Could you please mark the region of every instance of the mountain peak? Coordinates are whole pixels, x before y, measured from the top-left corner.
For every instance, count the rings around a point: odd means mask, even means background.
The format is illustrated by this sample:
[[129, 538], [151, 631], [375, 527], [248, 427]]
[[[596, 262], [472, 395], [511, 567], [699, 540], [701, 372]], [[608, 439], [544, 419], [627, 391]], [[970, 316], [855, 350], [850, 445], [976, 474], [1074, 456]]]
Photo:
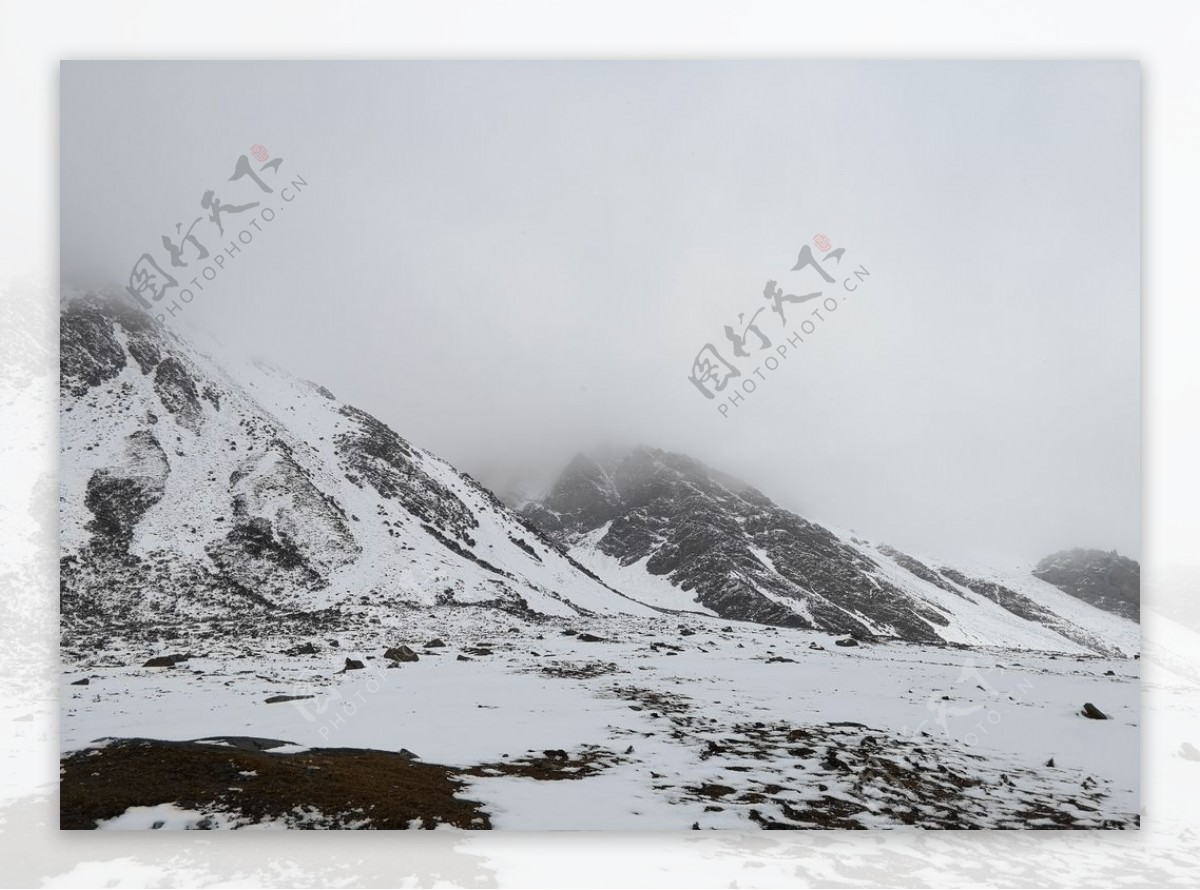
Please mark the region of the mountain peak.
[[1113, 551], [1078, 548], [1053, 553], [1042, 559], [1034, 570], [1033, 574], [1069, 594], [1096, 607], [1136, 621], [1140, 619], [1140, 566], [1138, 562]]
[[[1014, 616], [1026, 624], [1031, 646], [1108, 651], [1103, 635], [1064, 619], [1038, 600], [1038, 580], [1029, 575], [1030, 591], [1013, 579], [998, 580], [945, 567], [937, 569], [890, 547], [875, 548], [859, 538], [843, 539], [832, 531], [780, 507], [755, 488], [692, 457], [642, 445], [601, 461], [587, 454], [576, 455], [543, 500], [525, 506], [523, 516], [583, 564], [617, 588], [635, 589], [639, 597], [660, 607], [698, 610], [725, 618], [830, 631], [864, 637], [894, 637], [914, 642], [942, 644], [983, 640], [1007, 644]], [[965, 612], [986, 612], [984, 620]]]

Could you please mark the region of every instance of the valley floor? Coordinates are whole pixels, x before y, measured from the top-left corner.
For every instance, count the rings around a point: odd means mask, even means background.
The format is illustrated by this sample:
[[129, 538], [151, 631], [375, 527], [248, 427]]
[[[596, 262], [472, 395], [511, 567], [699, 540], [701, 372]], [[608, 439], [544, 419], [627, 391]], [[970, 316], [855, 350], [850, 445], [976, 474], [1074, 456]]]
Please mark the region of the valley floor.
[[[466, 606], [404, 611], [365, 609], [339, 633], [262, 632], [256, 639], [226, 638], [204, 625], [158, 646], [63, 646], [61, 823], [63, 828], [497, 828], [501, 829], [932, 828], [1133, 828], [1138, 826], [1138, 662], [1071, 655], [874, 643], [843, 647], [826, 634], [731, 623], [705, 616], [536, 620]], [[187, 655], [171, 667], [142, 667], [151, 656]], [[392, 661], [384, 652], [404, 645], [416, 653], [416, 661]], [[1090, 702], [1111, 719], [1090, 720], [1079, 713]]]

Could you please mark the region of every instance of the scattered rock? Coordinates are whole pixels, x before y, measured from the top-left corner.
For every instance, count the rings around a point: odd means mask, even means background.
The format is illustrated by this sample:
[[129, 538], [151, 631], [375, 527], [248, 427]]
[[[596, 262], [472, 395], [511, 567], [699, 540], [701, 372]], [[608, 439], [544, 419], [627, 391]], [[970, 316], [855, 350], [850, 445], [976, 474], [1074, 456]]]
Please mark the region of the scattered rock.
[[283, 654], [290, 656], [315, 655], [320, 651], [312, 641], [297, 645], [285, 650]]
[[1101, 711], [1093, 704], [1089, 702], [1084, 704], [1080, 712], [1084, 716], [1090, 719], [1099, 720], [1106, 720], [1110, 718]]
[[565, 750], [561, 749], [548, 749], [543, 751], [544, 756], [548, 759], [555, 760], [569, 760], [569, 756]]
[[445, 647], [446, 643], [439, 638], [435, 638], [424, 644], [424, 648], [438, 648]]
[[79, 680], [73, 682], [69, 685], [78, 686], [83, 686], [91, 684], [89, 678], [85, 677]]
[[1115, 676], [1115, 672], [1112, 670], [1108, 670], [1104, 672], [1104, 676]]
[[581, 633], [577, 635], [577, 640], [585, 642], [604, 642], [603, 638], [597, 636], [589, 633]]
[[345, 660], [345, 665], [342, 672], [353, 670], [365, 669], [363, 662], [355, 659], [347, 658]]
[[298, 700], [311, 699], [316, 696], [311, 695], [275, 695], [266, 699], [264, 703], [268, 704], [281, 703]]
[[809, 645], [809, 649], [819, 651], [825, 651], [824, 647], [820, 645], [813, 640]]
[[419, 660], [418, 654], [406, 645], [388, 648], [384, 653], [384, 657], [389, 660], [400, 663], [415, 662]]
[[1046, 767], [1053, 768], [1056, 766], [1055, 759], [1052, 757], [1047, 760], [1045, 764]]
[[178, 663], [186, 661], [191, 657], [189, 654], [177, 654], [173, 655], [166, 655], [153, 657], [144, 663], [143, 667], [171, 667]]
[[469, 662], [475, 660], [462, 654], [457, 655], [457, 661], [464, 662]]
[[850, 638], [840, 639], [835, 641], [835, 645], [841, 647], [854, 647], [859, 646], [859, 642], [854, 637], [848, 637]]

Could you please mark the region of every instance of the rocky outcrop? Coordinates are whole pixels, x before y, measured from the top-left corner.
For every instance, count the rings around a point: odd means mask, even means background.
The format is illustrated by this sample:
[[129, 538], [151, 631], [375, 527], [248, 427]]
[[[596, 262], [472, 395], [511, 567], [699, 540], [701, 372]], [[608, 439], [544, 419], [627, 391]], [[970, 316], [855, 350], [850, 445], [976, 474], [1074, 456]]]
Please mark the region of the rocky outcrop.
[[376, 417], [338, 401], [329, 391], [261, 362], [219, 361], [118, 299], [85, 294], [62, 304], [61, 606], [64, 645], [103, 645], [114, 635], [148, 641], [172, 639], [182, 625], [235, 636], [261, 636], [266, 621], [302, 636], [355, 622], [380, 621], [371, 609], [449, 606], [499, 610], [526, 616], [655, 612], [606, 587], [466, 475], [407, 441]]
[[627, 566], [642, 562], [649, 574], [663, 576], [681, 591], [680, 608], [693, 601], [723, 617], [775, 625], [814, 628], [840, 633], [861, 631], [926, 642], [940, 641], [935, 627], [947, 625], [946, 617], [928, 604], [911, 597], [884, 578], [871, 558], [824, 528], [783, 509], [754, 488], [685, 456], [641, 447], [608, 465], [583, 456], [574, 459], [543, 502], [529, 504], [522, 515], [567, 550], [594, 539], [595, 549]]
[[109, 467], [96, 470], [88, 480], [85, 503], [94, 516], [90, 526], [99, 542], [104, 546], [127, 549], [135, 527], [149, 509], [162, 499], [170, 469], [166, 456], [155, 436], [147, 430], [138, 430], [127, 436], [120, 460]]
[[1135, 621], [1140, 620], [1140, 563], [1111, 551], [1077, 549], [1059, 552], [1042, 559], [1034, 570], [1033, 574], [1069, 594], [1093, 606]]

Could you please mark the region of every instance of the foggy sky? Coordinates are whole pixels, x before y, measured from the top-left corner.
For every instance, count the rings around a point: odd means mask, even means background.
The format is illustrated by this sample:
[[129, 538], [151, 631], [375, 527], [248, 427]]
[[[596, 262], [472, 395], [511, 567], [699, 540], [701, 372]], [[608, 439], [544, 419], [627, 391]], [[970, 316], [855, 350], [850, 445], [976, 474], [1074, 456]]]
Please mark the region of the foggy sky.
[[[1140, 556], [1140, 82], [1136, 63], [450, 63], [74, 63], [62, 66], [62, 264], [64, 285], [125, 284], [134, 260], [148, 251], [169, 269], [160, 238], [201, 215], [205, 189], [229, 203], [261, 199], [279, 213], [170, 324], [210, 332], [233, 350], [257, 353], [375, 414], [406, 437], [486, 480], [544, 476], [582, 448], [644, 444], [687, 453], [744, 479], [801, 515], [927, 554], [1030, 561], [1064, 546], [1090, 546]], [[763, 307], [766, 279], [803, 294], [824, 283], [791, 271], [800, 248], [820, 232], [846, 251], [840, 267], [870, 270], [853, 296], [825, 284], [845, 300], [726, 418], [687, 381], [694, 356], [708, 342], [732, 358], [723, 328]], [[264, 182], [308, 182], [288, 205], [231, 176], [237, 157], [259, 142], [283, 162]], [[206, 219], [193, 230], [215, 255], [238, 235], [238, 216], [227, 214], [224, 239]], [[786, 338], [778, 315], [757, 317], [774, 348]], [[813, 305], [787, 305], [789, 323], [807, 317]]]

